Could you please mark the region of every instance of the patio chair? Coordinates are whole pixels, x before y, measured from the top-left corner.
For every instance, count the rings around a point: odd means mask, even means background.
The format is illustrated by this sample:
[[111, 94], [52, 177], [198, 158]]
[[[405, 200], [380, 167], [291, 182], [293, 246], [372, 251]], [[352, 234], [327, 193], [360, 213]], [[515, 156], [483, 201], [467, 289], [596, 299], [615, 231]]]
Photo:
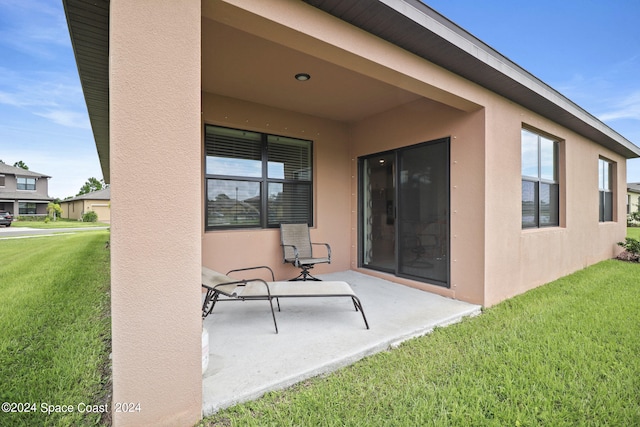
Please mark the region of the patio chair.
[[[289, 281], [280, 282], [274, 281], [273, 271], [267, 266], [250, 267], [232, 270], [225, 275], [203, 266], [202, 271], [202, 288], [206, 291], [202, 306], [202, 315], [203, 319], [212, 313], [217, 301], [240, 301], [265, 300], [269, 302], [276, 334], [278, 330], [273, 304], [273, 298], [277, 303], [278, 311], [280, 311], [280, 299], [287, 298], [349, 298], [352, 302], [356, 312], [360, 312], [367, 330], [369, 326], [360, 300], [347, 282], [341, 281], [329, 281], [319, 284], [293, 283]], [[240, 272], [245, 272], [264, 269], [270, 273], [271, 281], [266, 281], [260, 278], [245, 279], [239, 280], [233, 279], [228, 275]]]
[[[321, 280], [311, 275], [309, 270], [316, 264], [327, 263], [331, 263], [331, 249], [329, 244], [325, 243], [311, 243], [309, 228], [305, 222], [300, 224], [281, 224], [281, 245], [283, 249], [283, 263], [290, 263], [294, 266], [301, 269], [300, 274], [289, 281], [295, 281], [299, 280], [304, 281], [310, 280], [319, 281]], [[326, 249], [326, 257], [314, 257], [313, 252], [313, 245], [324, 245]]]

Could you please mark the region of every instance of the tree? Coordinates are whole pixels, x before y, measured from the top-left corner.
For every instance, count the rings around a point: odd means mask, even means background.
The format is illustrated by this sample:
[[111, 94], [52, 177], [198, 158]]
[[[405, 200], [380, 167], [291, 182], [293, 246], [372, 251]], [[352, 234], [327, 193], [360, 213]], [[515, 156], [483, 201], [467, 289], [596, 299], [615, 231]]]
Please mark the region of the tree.
[[59, 204], [53, 202], [49, 202], [48, 205], [47, 209], [48, 213], [48, 217], [55, 221], [57, 220], [57, 217], [61, 217], [63, 212]]
[[29, 170], [29, 167], [21, 160], [19, 161], [14, 163], [13, 167], [23, 168], [21, 169]]
[[81, 188], [79, 192], [76, 196], [78, 196], [103, 189], [109, 187], [105, 184], [103, 179], [99, 180], [94, 177], [90, 177], [87, 181]]

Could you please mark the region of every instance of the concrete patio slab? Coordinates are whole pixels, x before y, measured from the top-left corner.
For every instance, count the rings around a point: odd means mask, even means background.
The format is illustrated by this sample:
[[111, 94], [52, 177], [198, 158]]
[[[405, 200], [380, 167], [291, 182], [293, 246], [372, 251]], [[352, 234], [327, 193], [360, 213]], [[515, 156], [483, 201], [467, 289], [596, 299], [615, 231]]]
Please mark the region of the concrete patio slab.
[[330, 372], [353, 363], [369, 355], [386, 350], [408, 339], [428, 333], [436, 326], [444, 326], [480, 313], [480, 306], [443, 297], [352, 271], [319, 275], [324, 280], [347, 281], [361, 300], [371, 329], [366, 329], [362, 318], [348, 298], [298, 298], [281, 300], [281, 312], [276, 312], [279, 330], [276, 334], [267, 301], [229, 302], [217, 304], [213, 313], [203, 322], [210, 335], [210, 359], [208, 368], [203, 377], [203, 414], [207, 416], [229, 406], [258, 398], [266, 392], [285, 388], [311, 377]]

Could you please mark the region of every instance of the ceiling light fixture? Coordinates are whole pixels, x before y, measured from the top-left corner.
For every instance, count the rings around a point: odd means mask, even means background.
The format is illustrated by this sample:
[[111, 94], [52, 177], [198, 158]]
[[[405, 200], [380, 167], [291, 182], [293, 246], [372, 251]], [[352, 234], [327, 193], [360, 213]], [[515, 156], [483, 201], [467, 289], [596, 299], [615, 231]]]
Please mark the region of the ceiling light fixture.
[[305, 73], [299, 73], [295, 75], [295, 79], [299, 81], [306, 81], [310, 79], [311, 77], [309, 74]]

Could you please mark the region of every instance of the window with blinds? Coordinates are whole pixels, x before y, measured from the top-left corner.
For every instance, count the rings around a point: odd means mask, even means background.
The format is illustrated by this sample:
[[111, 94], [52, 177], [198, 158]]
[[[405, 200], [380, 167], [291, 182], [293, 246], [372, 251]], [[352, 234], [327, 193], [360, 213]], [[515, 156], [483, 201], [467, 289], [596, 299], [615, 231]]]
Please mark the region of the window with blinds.
[[205, 142], [206, 208], [206, 229], [258, 227], [278, 227], [281, 222], [305, 222], [312, 226], [312, 192], [313, 184], [312, 157], [312, 145], [311, 141], [209, 125], [205, 125]]
[[17, 189], [20, 190], [29, 190], [33, 191], [36, 190], [36, 178], [18, 177], [16, 178], [17, 182]]

